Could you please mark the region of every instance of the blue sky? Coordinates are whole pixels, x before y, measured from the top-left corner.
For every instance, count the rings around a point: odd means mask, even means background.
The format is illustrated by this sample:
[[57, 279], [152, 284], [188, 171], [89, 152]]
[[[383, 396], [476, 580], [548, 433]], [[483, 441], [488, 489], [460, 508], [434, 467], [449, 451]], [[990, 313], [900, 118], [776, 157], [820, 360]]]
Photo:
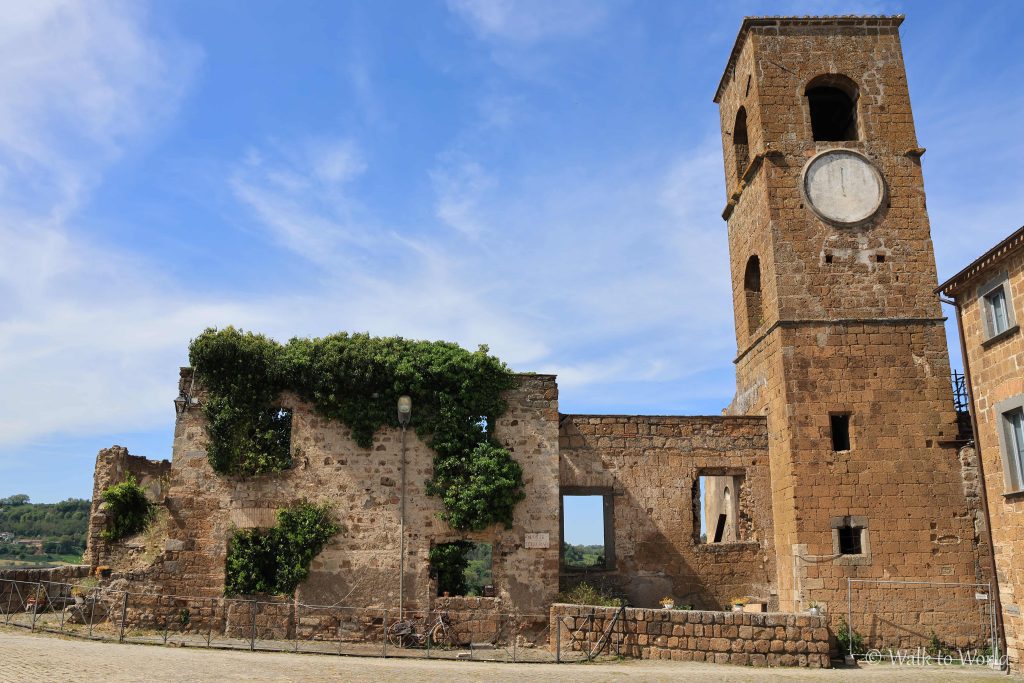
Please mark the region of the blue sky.
[[[0, 383], [0, 496], [23, 491], [40, 502], [90, 494], [95, 452], [116, 442], [153, 459], [169, 457], [177, 374], [190, 338], [207, 326], [233, 324], [284, 338], [347, 330], [488, 345], [515, 369], [558, 373], [563, 412], [718, 413], [732, 398], [734, 344], [729, 288], [718, 114], [711, 98], [743, 15], [817, 13], [823, 3], [452, 0], [448, 2], [217, 2], [109, 3], [6, 3], [0, 10]], [[1024, 105], [1024, 63], [1017, 33], [1024, 11], [1020, 3], [828, 3], [831, 12], [908, 13], [902, 34], [927, 187], [940, 276], [948, 276], [1023, 222], [1018, 124]]]

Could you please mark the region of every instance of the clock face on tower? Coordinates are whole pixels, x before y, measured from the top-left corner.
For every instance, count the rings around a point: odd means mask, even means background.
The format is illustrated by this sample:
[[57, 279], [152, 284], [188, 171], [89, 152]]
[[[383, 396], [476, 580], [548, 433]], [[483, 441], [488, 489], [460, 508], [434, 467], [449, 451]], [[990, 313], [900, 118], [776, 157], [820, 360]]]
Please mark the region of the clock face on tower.
[[808, 204], [817, 215], [828, 222], [843, 226], [852, 226], [865, 222], [874, 216], [880, 208], [885, 195], [885, 186], [881, 175], [874, 165], [864, 156], [851, 150], [840, 149], [825, 151], [815, 156], [807, 163], [802, 176], [802, 191]]

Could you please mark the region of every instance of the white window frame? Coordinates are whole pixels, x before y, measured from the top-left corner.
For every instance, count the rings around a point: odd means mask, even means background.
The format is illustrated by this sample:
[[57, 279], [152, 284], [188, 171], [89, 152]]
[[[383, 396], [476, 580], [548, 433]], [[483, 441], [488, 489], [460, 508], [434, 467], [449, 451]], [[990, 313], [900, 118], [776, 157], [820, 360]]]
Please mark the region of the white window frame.
[[[1024, 491], [1024, 394], [1001, 402], [995, 406], [999, 422], [998, 434], [1004, 475], [1004, 494], [1012, 494]], [[1020, 419], [1015, 426], [1015, 417]]]
[[[980, 287], [977, 293], [984, 337], [986, 342], [998, 337], [1009, 333], [1015, 329], [1017, 325], [1014, 312], [1013, 299], [1007, 274], [1003, 272]], [[1004, 307], [1003, 315], [1005, 326], [1000, 330], [997, 319], [998, 313], [994, 307], [992, 298], [1001, 288]]]

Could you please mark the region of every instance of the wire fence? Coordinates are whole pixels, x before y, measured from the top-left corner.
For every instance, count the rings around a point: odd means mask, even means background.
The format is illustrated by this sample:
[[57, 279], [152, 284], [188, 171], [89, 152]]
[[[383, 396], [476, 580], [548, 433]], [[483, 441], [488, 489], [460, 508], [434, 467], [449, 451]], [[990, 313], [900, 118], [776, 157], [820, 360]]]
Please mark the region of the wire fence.
[[92, 640], [208, 648], [385, 657], [404, 657], [505, 662], [569, 662], [593, 659], [600, 653], [581, 633], [557, 626], [564, 622], [547, 614], [507, 613], [485, 608], [461, 610], [408, 610], [304, 604], [292, 599], [205, 597], [142, 593], [82, 583], [38, 582], [0, 579], [0, 624]]
[[846, 626], [846, 638], [840, 637], [846, 658], [873, 661], [893, 661], [902, 663], [980, 665], [1002, 668], [1006, 659], [1004, 653], [1000, 653], [991, 584], [861, 579], [848, 579]]

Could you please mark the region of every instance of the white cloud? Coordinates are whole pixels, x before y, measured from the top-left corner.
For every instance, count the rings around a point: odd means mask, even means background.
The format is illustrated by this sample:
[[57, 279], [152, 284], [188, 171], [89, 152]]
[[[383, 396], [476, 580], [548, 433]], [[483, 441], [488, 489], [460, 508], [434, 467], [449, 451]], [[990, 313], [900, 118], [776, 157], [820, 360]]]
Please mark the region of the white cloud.
[[551, 39], [584, 35], [601, 25], [607, 17], [607, 7], [605, 3], [586, 0], [559, 0], [555, 2], [548, 0], [448, 0], [449, 9], [469, 24], [475, 33], [481, 38], [525, 44]]
[[111, 3], [8, 3], [0, 8], [0, 90], [0, 244], [0, 384], [6, 388], [0, 417], [0, 446], [59, 431], [93, 430], [118, 423], [135, 424], [155, 419], [155, 386], [174, 387], [166, 372], [182, 354], [174, 328], [184, 318], [204, 317], [188, 306], [174, 303], [175, 295], [158, 294], [159, 275], [137, 256], [87, 241], [75, 228], [74, 217], [107, 167], [124, 149], [151, 134], [174, 112], [199, 61], [199, 52], [190, 46], [152, 35], [139, 8]]
[[496, 188], [497, 182], [476, 161], [462, 161], [444, 165], [432, 171], [431, 176], [437, 197], [436, 214], [439, 219], [468, 238], [478, 239], [485, 228], [479, 216], [481, 199], [487, 191]]

